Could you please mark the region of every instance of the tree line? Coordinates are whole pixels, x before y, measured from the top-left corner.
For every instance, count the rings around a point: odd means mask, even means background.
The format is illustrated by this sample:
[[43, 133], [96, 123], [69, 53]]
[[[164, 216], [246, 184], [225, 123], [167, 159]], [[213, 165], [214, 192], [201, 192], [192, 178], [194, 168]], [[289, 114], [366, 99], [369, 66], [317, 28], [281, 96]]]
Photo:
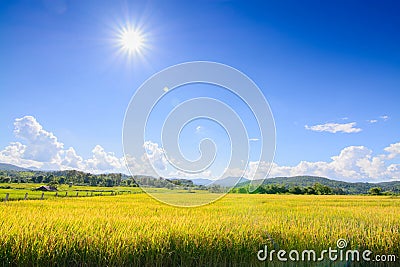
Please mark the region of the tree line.
[[0, 183], [41, 183], [52, 185], [60, 185], [64, 184], [75, 185], [98, 186], [112, 187], [115, 186], [132, 186], [136, 188], [137, 184], [133, 177], [125, 176], [120, 173], [96, 174], [87, 173], [75, 170], [53, 171], [0, 171]]
[[[254, 190], [251, 190], [249, 185], [231, 188], [230, 192], [235, 193], [239, 193], [264, 194], [284, 194], [307, 195], [343, 195], [348, 194], [346, 191], [340, 188], [332, 187], [327, 186], [320, 183], [316, 183], [311, 186], [289, 186], [285, 184], [272, 184], [262, 185]], [[378, 187], [372, 187], [368, 192], [368, 194], [373, 195], [390, 195], [395, 194], [392, 192], [383, 192], [382, 188]]]
[[[251, 190], [248, 185], [239, 185], [231, 189], [215, 185], [211, 187], [207, 187], [193, 184], [193, 181], [186, 179], [175, 179], [157, 178], [140, 175], [130, 176], [119, 173], [97, 174], [93, 174], [75, 170], [51, 171], [30, 171], [0, 170], [0, 183], [33, 183], [46, 184], [54, 186], [66, 184], [71, 185], [100, 186], [108, 187], [119, 186], [128, 186], [133, 187], [142, 186], [164, 188], [172, 189], [177, 188], [195, 190], [207, 190], [211, 192], [225, 192], [228, 190], [233, 193], [281, 194], [314, 195], [333, 195], [356, 194], [385, 195], [392, 195], [400, 193], [400, 186], [395, 182], [381, 183], [371, 187], [371, 184], [365, 183], [352, 183], [340, 182], [319, 177], [310, 177], [278, 178], [269, 179], [262, 185], [255, 190]], [[304, 183], [303, 185], [293, 184], [293, 182]], [[315, 182], [316, 179], [325, 183]], [[310, 184], [313, 179], [315, 183]]]

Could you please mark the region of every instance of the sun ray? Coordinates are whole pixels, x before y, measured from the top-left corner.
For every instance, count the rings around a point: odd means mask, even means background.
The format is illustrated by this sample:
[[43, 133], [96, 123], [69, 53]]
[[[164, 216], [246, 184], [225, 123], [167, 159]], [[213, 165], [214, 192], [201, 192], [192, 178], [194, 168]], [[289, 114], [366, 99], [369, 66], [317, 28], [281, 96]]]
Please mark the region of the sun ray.
[[130, 25], [129, 25], [119, 29], [117, 39], [118, 37], [118, 44], [120, 51], [125, 53], [129, 55], [127, 56], [132, 56], [138, 54], [142, 54], [144, 49], [146, 48], [146, 38], [143, 32], [138, 28], [136, 28]]

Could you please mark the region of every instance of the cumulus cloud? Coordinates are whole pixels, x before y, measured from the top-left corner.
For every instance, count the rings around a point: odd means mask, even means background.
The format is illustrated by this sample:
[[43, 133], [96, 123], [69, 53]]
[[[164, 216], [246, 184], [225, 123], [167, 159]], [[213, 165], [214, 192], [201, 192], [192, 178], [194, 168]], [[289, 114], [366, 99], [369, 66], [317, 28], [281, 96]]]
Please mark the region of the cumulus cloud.
[[64, 144], [58, 141], [57, 137], [52, 133], [45, 130], [42, 127], [33, 116], [26, 116], [21, 118], [17, 118], [14, 123], [14, 136], [18, 138], [23, 142], [13, 142], [0, 152], [0, 159], [1, 161], [25, 167], [32, 167], [48, 169], [58, 168], [65, 157], [63, 157], [64, 149]]
[[17, 159], [22, 157], [27, 147], [19, 142], [13, 142], [0, 152], [0, 157], [3, 158], [8, 158], [12, 159], [13, 158]]
[[142, 156], [148, 158], [148, 159], [154, 167], [158, 170], [166, 170], [167, 163], [168, 163], [165, 157], [165, 154], [163, 149], [159, 147], [159, 145], [150, 141], [146, 141], [143, 146], [145, 148], [146, 154]]
[[390, 153], [385, 157], [388, 159], [393, 159], [398, 156], [400, 155], [400, 141], [399, 143], [389, 144], [391, 145], [383, 149], [388, 153]]
[[114, 153], [105, 151], [104, 148], [99, 145], [96, 145], [92, 151], [92, 158], [86, 160], [86, 165], [89, 170], [93, 172], [104, 171], [112, 172], [114, 170], [120, 170], [123, 164], [122, 159], [116, 157]]
[[[385, 156], [381, 154], [374, 156], [373, 151], [363, 146], [350, 146], [343, 149], [338, 155], [331, 157], [331, 161], [327, 162], [322, 161], [314, 162], [301, 161], [297, 166], [279, 166], [275, 163], [261, 162], [254, 162], [248, 165], [251, 167], [246, 175], [250, 177], [255, 175], [250, 172], [255, 171], [256, 163], [260, 165], [255, 178], [266, 177], [270, 166], [271, 168], [268, 177], [286, 176], [309, 175], [319, 176], [353, 182], [358, 181], [379, 181], [400, 180], [400, 164], [389, 164], [384, 160]], [[399, 143], [386, 147], [385, 151], [399, 155], [398, 147]]]
[[356, 128], [356, 122], [352, 122], [350, 123], [346, 123], [342, 124], [338, 123], [330, 123], [322, 124], [311, 126], [305, 125], [305, 129], [313, 131], [322, 132], [339, 133], [337, 132], [350, 133], [356, 133], [362, 131], [362, 129], [360, 128]]
[[59, 153], [63, 148], [64, 145], [58, 141], [54, 134], [43, 129], [43, 127], [38, 123], [34, 117], [30, 116], [25, 116], [25, 117], [16, 119], [14, 123], [14, 133], [16, 137], [21, 139], [25, 141], [26, 145], [23, 154], [23, 158], [28, 159], [44, 162], [53, 162], [59, 160]]
[[13, 164], [24, 167], [25, 166], [35, 167], [38, 168], [42, 167], [43, 163], [36, 161], [22, 158], [27, 147], [19, 142], [11, 142], [8, 146], [3, 149], [5, 150], [0, 151], [0, 162], [9, 163], [9, 164]]
[[[281, 166], [273, 162], [265, 162], [253, 161], [249, 162], [246, 170], [236, 168], [234, 169], [225, 169], [222, 177], [238, 177], [242, 176], [251, 179], [262, 179], [268, 177], [274, 177], [308, 175], [321, 176], [346, 181], [355, 182], [362, 181], [376, 182], [381, 181], [400, 180], [400, 164], [391, 164], [385, 161], [387, 159], [392, 159], [400, 155], [400, 143], [392, 144], [383, 150], [387, 154], [374, 154], [372, 150], [364, 146], [351, 146], [343, 148], [338, 155], [333, 155], [329, 161], [320, 161], [314, 162], [302, 161], [294, 166]], [[163, 150], [156, 144], [149, 142], [146, 147], [151, 149], [150, 160], [154, 166], [159, 160], [160, 169], [164, 168], [167, 163], [163, 157]], [[188, 178], [199, 178], [198, 174], [191, 175], [179, 171], [170, 173], [165, 177]], [[211, 172], [201, 174], [201, 178], [215, 178]]]
[[73, 146], [65, 149], [64, 146], [52, 132], [45, 130], [39, 122], [32, 116], [25, 116], [14, 121], [14, 135], [22, 141], [20, 142], [12, 142], [0, 152], [0, 161], [24, 167], [34, 167], [48, 170], [69, 169], [74, 169], [93, 172], [110, 171], [125, 171], [123, 162], [121, 158], [116, 157], [113, 153], [104, 151], [102, 147], [98, 145], [93, 149], [91, 158], [85, 160], [77, 154]]
[[91, 156], [86, 159], [79, 155], [73, 147], [65, 148], [65, 146], [52, 132], [45, 130], [41, 124], [32, 116], [25, 116], [14, 121], [14, 136], [22, 141], [20, 142], [13, 142], [0, 151], [0, 162], [8, 163], [27, 168], [33, 167], [48, 170], [73, 169], [94, 173], [115, 172], [129, 173], [125, 165], [128, 164], [133, 174], [153, 175], [157, 175], [152, 166], [157, 170], [166, 170], [167, 162], [162, 148], [156, 143], [150, 141], [146, 141], [143, 146], [146, 152], [141, 158], [125, 157], [117, 157], [115, 153], [106, 151], [102, 146], [97, 145], [93, 148]]
[[83, 158], [77, 154], [74, 148], [71, 147], [66, 150], [61, 150], [60, 152], [60, 156], [61, 160], [60, 165], [74, 169], [85, 169], [85, 164]]

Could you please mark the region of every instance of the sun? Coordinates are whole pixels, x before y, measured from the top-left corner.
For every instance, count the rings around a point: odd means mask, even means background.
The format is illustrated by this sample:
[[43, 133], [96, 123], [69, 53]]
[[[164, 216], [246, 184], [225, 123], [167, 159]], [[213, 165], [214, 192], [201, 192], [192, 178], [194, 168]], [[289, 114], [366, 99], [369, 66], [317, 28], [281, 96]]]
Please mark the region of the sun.
[[123, 27], [123, 28], [119, 30], [118, 39], [118, 43], [121, 50], [125, 52], [129, 55], [137, 54], [141, 54], [146, 45], [146, 40], [145, 36], [140, 30], [130, 26], [126, 27]]

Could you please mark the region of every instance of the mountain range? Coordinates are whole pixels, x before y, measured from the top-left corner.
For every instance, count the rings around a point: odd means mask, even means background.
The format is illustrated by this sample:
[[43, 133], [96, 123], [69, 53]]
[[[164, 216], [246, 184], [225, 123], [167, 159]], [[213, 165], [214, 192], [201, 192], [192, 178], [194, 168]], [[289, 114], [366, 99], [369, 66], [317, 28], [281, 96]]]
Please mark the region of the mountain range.
[[236, 184], [242, 184], [248, 182], [249, 180], [243, 177], [239, 179], [238, 177], [228, 177], [221, 179], [217, 180], [213, 180], [200, 178], [196, 179], [192, 179], [190, 180], [194, 183], [192, 184], [198, 185], [209, 186], [216, 185], [224, 187], [231, 187], [235, 185]]
[[5, 163], [0, 163], [0, 170], [13, 171], [30, 171], [32, 170], [28, 169], [14, 165]]

